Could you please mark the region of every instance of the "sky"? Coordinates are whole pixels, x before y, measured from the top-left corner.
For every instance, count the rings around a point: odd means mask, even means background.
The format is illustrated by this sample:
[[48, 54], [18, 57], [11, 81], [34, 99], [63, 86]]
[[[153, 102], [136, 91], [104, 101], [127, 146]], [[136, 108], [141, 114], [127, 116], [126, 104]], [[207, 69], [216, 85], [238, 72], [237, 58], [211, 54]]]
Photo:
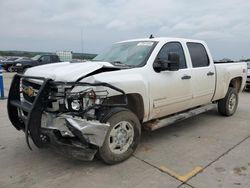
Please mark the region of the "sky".
[[148, 37], [151, 33], [156, 37], [177, 37], [197, 39], [206, 41], [214, 58], [215, 59], [230, 58], [236, 60], [242, 58], [250, 58], [250, 0], [144, 0], [52, 0], [0, 0], [0, 50], [18, 50], [39, 51], [54, 52], [62, 50], [68, 50], [76, 52], [95, 53], [99, 53], [103, 51], [113, 43], [123, 40]]

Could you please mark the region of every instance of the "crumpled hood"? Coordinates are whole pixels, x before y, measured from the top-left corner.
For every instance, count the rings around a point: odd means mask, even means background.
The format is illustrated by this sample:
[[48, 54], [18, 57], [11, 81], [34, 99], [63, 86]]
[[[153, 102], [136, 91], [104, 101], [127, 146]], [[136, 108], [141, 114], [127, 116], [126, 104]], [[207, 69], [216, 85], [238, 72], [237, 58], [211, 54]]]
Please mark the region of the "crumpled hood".
[[31, 68], [27, 69], [27, 70], [24, 75], [27, 76], [33, 76], [49, 78], [55, 81], [70, 82], [76, 81], [77, 80], [81, 77], [83, 77], [95, 71], [104, 67], [107, 67], [117, 69], [111, 63], [105, 62], [95, 62], [87, 61], [89, 62], [71, 63], [67, 62], [55, 63], [46, 65], [38, 66]]

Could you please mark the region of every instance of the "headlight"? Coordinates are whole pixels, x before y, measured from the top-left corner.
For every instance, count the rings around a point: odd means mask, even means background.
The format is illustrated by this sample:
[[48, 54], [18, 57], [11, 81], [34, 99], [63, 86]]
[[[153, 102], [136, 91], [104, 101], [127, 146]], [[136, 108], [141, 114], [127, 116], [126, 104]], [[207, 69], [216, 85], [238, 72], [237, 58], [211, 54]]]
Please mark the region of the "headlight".
[[81, 108], [81, 104], [80, 100], [73, 100], [71, 103], [71, 108], [76, 111], [79, 111]]
[[67, 99], [65, 101], [65, 105], [66, 109], [75, 111], [79, 111], [83, 108], [83, 104], [81, 100], [80, 99], [78, 100], [79, 99], [75, 100], [77, 99], [73, 100]]
[[66, 96], [64, 100], [65, 107], [68, 111], [81, 112], [86, 111], [83, 113], [89, 113], [94, 110], [100, 105], [101, 105], [108, 95], [108, 91], [106, 90], [97, 90], [95, 87], [95, 91], [93, 88], [88, 88], [84, 90], [79, 91], [71, 91], [73, 90], [69, 88], [66, 92]]
[[83, 99], [83, 107], [84, 109], [95, 104], [96, 99], [96, 95], [94, 91], [92, 90], [90, 90], [90, 91], [86, 93], [85, 97]]
[[83, 93], [68, 93], [65, 102], [65, 107], [69, 110], [79, 111], [87, 108], [96, 104], [96, 100], [99, 104], [99, 100], [96, 99], [96, 95], [94, 91], [92, 90], [90, 90]]
[[18, 63], [17, 62], [16, 66], [22, 66], [22, 64]]

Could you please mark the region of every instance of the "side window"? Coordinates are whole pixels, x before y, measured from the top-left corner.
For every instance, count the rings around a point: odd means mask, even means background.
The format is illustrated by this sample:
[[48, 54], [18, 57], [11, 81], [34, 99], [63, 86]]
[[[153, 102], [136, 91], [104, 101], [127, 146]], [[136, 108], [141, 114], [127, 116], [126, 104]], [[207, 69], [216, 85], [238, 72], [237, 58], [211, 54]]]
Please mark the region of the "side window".
[[209, 59], [205, 48], [202, 44], [198, 43], [187, 43], [187, 45], [191, 58], [192, 64], [194, 68], [197, 67], [204, 67], [209, 66]]
[[42, 62], [45, 63], [49, 63], [50, 61], [50, 56], [42, 56], [41, 59]]
[[51, 56], [52, 62], [58, 62], [58, 60], [57, 56]]
[[171, 52], [177, 53], [179, 56], [180, 69], [184, 69], [187, 68], [186, 63], [185, 57], [182, 46], [179, 42], [172, 42], [165, 44], [160, 51], [157, 57], [157, 58], [164, 59], [168, 59], [168, 54]]

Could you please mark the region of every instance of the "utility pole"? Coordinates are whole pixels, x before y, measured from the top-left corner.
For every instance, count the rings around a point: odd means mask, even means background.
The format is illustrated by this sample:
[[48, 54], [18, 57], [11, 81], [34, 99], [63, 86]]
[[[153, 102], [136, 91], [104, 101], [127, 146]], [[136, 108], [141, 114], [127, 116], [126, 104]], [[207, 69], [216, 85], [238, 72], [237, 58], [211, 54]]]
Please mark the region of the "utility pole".
[[81, 27], [81, 48], [82, 58], [83, 56], [83, 29]]

